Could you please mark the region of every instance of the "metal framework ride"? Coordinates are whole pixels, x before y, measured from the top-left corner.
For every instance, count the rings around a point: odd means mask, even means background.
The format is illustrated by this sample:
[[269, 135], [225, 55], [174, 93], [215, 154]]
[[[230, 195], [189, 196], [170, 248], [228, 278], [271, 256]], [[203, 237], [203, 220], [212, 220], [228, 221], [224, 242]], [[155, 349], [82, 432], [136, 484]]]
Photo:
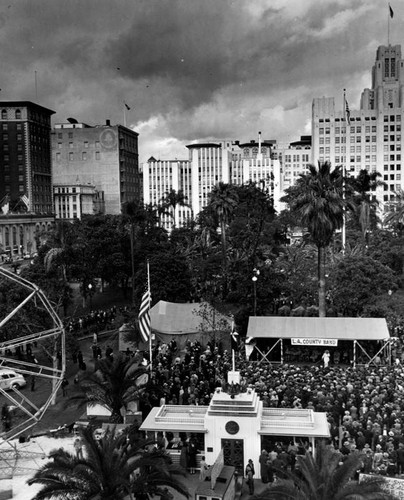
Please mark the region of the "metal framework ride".
[[[64, 325], [47, 298], [38, 286], [3, 267], [0, 267], [0, 279], [5, 279], [25, 289], [27, 295], [16, 307], [0, 320], [0, 369], [5, 367], [13, 369], [24, 375], [29, 375], [36, 378], [50, 381], [50, 390], [46, 400], [39, 405], [33, 401], [32, 393], [23, 392], [16, 388], [6, 391], [0, 386], [0, 396], [7, 401], [9, 405], [19, 410], [23, 417], [17, 424], [6, 430], [0, 431], [0, 445], [6, 443], [19, 436], [38, 423], [50, 405], [55, 401], [56, 395], [64, 377], [66, 364], [65, 347], [65, 334]], [[28, 303], [33, 303], [36, 310], [47, 313], [51, 321], [51, 328], [34, 332], [8, 340], [3, 340], [2, 331], [6, 324], [22, 310]], [[42, 363], [22, 360], [6, 354], [12, 350], [45, 340], [53, 340], [53, 349], [51, 366]], [[59, 360], [56, 351], [60, 352]]]

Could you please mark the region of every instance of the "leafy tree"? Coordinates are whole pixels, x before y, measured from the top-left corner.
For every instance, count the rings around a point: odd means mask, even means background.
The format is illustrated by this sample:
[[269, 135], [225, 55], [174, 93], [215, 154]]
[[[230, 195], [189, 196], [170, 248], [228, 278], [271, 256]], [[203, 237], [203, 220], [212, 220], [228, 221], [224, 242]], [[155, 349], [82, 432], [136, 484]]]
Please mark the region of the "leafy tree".
[[[172, 252], [171, 250], [163, 251], [158, 252], [151, 255], [149, 259], [151, 294], [153, 304], [161, 300], [172, 302], [188, 302], [191, 296], [192, 288], [190, 271], [185, 260], [182, 256]], [[139, 302], [147, 284], [146, 266], [144, 264], [137, 273], [135, 279], [137, 285], [136, 290], [136, 295]]]
[[[310, 306], [315, 304], [317, 290], [315, 257], [316, 253], [316, 249], [313, 244], [297, 243], [292, 245], [284, 247], [279, 256], [274, 263], [274, 267], [280, 282], [280, 292], [295, 306]], [[280, 307], [282, 305], [279, 300], [276, 306]]]
[[342, 175], [339, 165], [332, 170], [330, 162], [318, 163], [318, 169], [313, 165], [309, 165], [308, 173], [300, 175], [296, 183], [287, 189], [282, 201], [288, 203], [290, 210], [300, 217], [302, 225], [306, 226], [313, 241], [317, 247], [318, 253], [317, 265], [318, 269], [318, 288], [319, 316], [323, 318], [326, 314], [326, 296], [325, 277], [326, 249], [332, 241], [335, 230], [341, 228], [343, 220], [344, 201], [342, 195]]
[[202, 302], [193, 312], [194, 315], [199, 317], [201, 321], [199, 328], [206, 338], [208, 335], [210, 339], [216, 345], [220, 344], [223, 339], [227, 336], [228, 339], [230, 332], [230, 325], [226, 317], [219, 313], [215, 307], [206, 302]]
[[42, 466], [28, 482], [29, 485], [40, 484], [44, 486], [32, 500], [63, 500], [67, 498], [71, 500], [121, 500], [128, 498], [139, 500], [161, 494], [162, 486], [168, 486], [176, 491], [180, 495], [188, 498], [188, 493], [184, 485], [176, 478], [182, 472], [175, 466], [171, 465], [169, 456], [166, 452], [153, 448], [150, 452], [150, 446], [153, 442], [140, 439], [137, 433], [129, 432], [119, 434], [114, 430], [107, 430], [104, 436], [99, 440], [94, 437], [93, 428], [89, 427], [81, 430], [85, 454], [84, 458], [79, 458], [61, 448], [50, 453], [51, 461]]
[[387, 294], [388, 290], [397, 290], [397, 280], [391, 269], [368, 256], [364, 255], [357, 255], [342, 259], [335, 268], [330, 271], [330, 291], [332, 303], [335, 308], [345, 316], [357, 316], [362, 314], [365, 306], [376, 296]]
[[396, 275], [401, 276], [403, 272], [404, 260], [404, 234], [398, 234], [392, 231], [386, 230], [374, 230], [372, 234], [372, 238], [369, 242], [367, 250], [368, 255], [382, 264], [391, 268]]
[[269, 487], [261, 493], [251, 497], [251, 500], [338, 500], [365, 499], [374, 500], [395, 500], [394, 496], [383, 489], [384, 478], [380, 476], [374, 476], [370, 479], [359, 483], [354, 478], [362, 464], [362, 458], [360, 454], [350, 454], [341, 465], [341, 453], [324, 444], [317, 448], [315, 459], [309, 452], [303, 457], [298, 457], [297, 472], [286, 472], [286, 479], [279, 479], [274, 485]]
[[230, 245], [241, 254], [245, 255], [247, 261], [249, 272], [258, 265], [258, 259], [262, 259], [259, 250], [266, 245], [271, 246], [274, 240], [271, 230], [271, 223], [274, 219], [275, 214], [273, 206], [273, 200], [253, 182], [243, 185], [234, 187], [236, 194], [237, 192], [238, 201], [233, 213], [233, 218], [229, 228]]

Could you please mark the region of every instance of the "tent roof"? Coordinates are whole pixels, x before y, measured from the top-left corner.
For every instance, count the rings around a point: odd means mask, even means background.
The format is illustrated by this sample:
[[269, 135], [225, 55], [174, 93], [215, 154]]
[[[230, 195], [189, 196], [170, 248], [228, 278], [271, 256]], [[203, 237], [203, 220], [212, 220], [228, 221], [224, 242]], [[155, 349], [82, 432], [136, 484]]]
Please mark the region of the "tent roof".
[[[198, 313], [200, 309], [201, 303], [174, 303], [161, 300], [151, 308], [150, 312], [151, 318], [151, 327], [158, 332], [169, 334], [184, 334], [202, 332], [202, 327], [203, 319]], [[216, 315], [217, 320], [226, 320], [230, 323], [229, 319], [217, 312]]]
[[247, 337], [258, 338], [316, 338], [346, 340], [387, 340], [390, 336], [385, 318], [353, 318], [349, 317], [339, 318], [330, 317], [326, 318], [310, 317], [250, 317], [248, 326]]

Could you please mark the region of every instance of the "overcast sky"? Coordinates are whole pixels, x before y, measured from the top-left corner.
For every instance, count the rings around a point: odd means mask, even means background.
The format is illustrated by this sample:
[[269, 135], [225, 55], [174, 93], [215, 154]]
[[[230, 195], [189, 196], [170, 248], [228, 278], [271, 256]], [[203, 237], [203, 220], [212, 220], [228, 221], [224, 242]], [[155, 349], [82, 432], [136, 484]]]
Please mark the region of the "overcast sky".
[[[265, 139], [296, 140], [300, 135], [310, 133], [311, 104], [314, 97], [335, 97], [337, 106], [342, 106], [342, 89], [346, 88], [350, 109], [358, 109], [361, 90], [371, 85], [371, 71], [377, 47], [387, 44], [388, 4], [385, 0], [6, 0], [0, 0], [0, 35], [1, 39], [0, 84], [2, 100], [31, 100], [56, 111], [52, 123], [60, 123], [71, 117], [91, 125], [104, 123], [107, 118], [114, 124], [124, 122], [123, 102], [131, 108], [126, 114], [127, 125], [139, 133], [140, 161], [145, 161], [152, 155], [160, 159], [188, 158], [184, 145], [198, 139], [227, 138], [245, 141], [256, 138], [259, 130]], [[394, 16], [390, 23], [390, 44], [404, 44], [403, 25], [404, 6], [401, 0], [391, 0]]]

